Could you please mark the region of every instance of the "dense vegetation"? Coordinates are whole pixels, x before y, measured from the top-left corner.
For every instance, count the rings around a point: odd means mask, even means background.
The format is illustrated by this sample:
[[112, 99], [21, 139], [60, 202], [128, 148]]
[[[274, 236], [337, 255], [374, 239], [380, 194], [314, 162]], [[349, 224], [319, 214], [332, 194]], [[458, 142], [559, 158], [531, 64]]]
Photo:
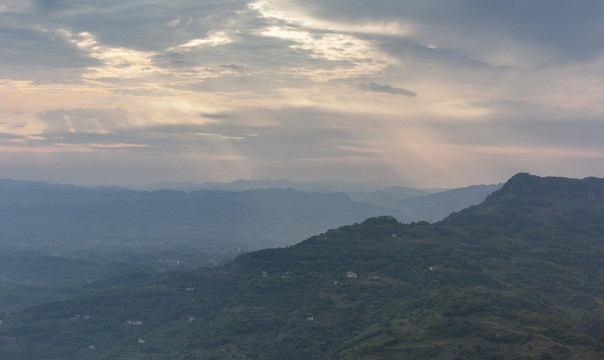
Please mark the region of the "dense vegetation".
[[[285, 181], [240, 181], [229, 184], [208, 183], [200, 185], [184, 184], [188, 192], [172, 190], [136, 191], [115, 187], [90, 188], [26, 181], [0, 179], [0, 312], [11, 312], [53, 300], [66, 299], [87, 290], [83, 285], [102, 279], [121, 262], [117, 268], [144, 268], [160, 271], [221, 265], [248, 251], [294, 244], [307, 237], [335, 227], [383, 214], [401, 215], [405, 218], [442, 218], [451, 212], [481, 202], [496, 186], [483, 185], [434, 193], [404, 187], [391, 187], [376, 191], [352, 186], [345, 195], [339, 187], [316, 188], [319, 184], [302, 185]], [[291, 187], [303, 187], [305, 191], [294, 191]]]
[[132, 271], [94, 288], [92, 292], [71, 300], [51, 303], [6, 316], [0, 325], [0, 352], [5, 359], [405, 359], [604, 359], [604, 200], [604, 179], [575, 180], [559, 178], [541, 178], [519, 173], [483, 203], [454, 214], [440, 222], [403, 224], [389, 216], [376, 217], [315, 236], [295, 246], [248, 253], [221, 267], [187, 272], [173, 272], [156, 275]]
[[423, 220], [432, 220], [427, 214], [440, 214], [440, 219], [451, 212], [481, 202], [496, 186], [477, 186], [418, 197], [407, 193], [414, 189], [394, 188], [376, 192], [354, 193], [357, 202], [343, 193], [316, 193], [274, 188], [238, 191], [202, 190], [188, 192], [169, 190], [135, 191], [118, 188], [87, 188], [26, 181], [0, 180], [0, 252], [4, 254], [17, 254], [34, 251], [44, 255], [55, 255], [99, 262], [123, 261], [132, 264], [143, 264], [166, 270], [176, 261], [191, 267], [218, 265], [232, 259], [241, 252], [294, 244], [307, 237], [332, 228], [378, 215], [402, 215], [414, 213]]
[[122, 277], [124, 273], [141, 271], [141, 267], [135, 267], [122, 263], [99, 263], [68, 258], [43, 255], [36, 253], [28, 253], [19, 255], [0, 254], [0, 312], [9, 312], [22, 309], [29, 306], [37, 305], [54, 300], [62, 300], [86, 292], [91, 288], [98, 287], [102, 288], [107, 282], [107, 278]]

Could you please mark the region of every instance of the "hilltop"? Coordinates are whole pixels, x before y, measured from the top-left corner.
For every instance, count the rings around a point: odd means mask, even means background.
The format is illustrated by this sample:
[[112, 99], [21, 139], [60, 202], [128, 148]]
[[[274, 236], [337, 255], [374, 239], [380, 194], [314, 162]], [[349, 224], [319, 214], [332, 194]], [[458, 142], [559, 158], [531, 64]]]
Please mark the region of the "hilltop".
[[500, 196], [512, 195], [535, 197], [549, 197], [573, 200], [600, 201], [604, 201], [604, 179], [592, 177], [588, 177], [584, 179], [574, 179], [559, 177], [540, 177], [526, 173], [519, 173], [510, 179], [503, 187], [502, 191], [499, 191], [495, 197]]
[[290, 247], [249, 252], [218, 268], [156, 275], [130, 274], [76, 299], [44, 305], [4, 318], [0, 333], [0, 350], [7, 359], [140, 359], [376, 359], [604, 359], [604, 268], [604, 202], [598, 195], [604, 191], [603, 179], [544, 178], [518, 173], [482, 203], [453, 214], [438, 223], [421, 222], [405, 224], [390, 216], [375, 217], [317, 235]]

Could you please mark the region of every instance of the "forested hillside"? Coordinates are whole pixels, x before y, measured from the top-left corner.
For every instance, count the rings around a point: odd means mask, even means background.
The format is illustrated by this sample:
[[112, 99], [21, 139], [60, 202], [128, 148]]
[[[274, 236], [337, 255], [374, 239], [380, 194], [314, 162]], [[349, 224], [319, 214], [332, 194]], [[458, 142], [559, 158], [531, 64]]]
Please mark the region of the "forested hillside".
[[200, 190], [188, 192], [171, 190], [136, 191], [113, 187], [86, 188], [69, 185], [56, 185], [40, 182], [0, 180], [0, 251], [4, 254], [36, 253], [40, 255], [62, 256], [103, 263], [119, 261], [169, 270], [176, 263], [191, 268], [221, 264], [243, 252], [265, 248], [291, 245], [317, 233], [374, 216], [391, 215], [399, 218], [431, 221], [438, 220], [452, 212], [482, 201], [496, 186], [478, 186], [425, 196], [425, 192], [406, 188], [392, 188], [370, 193], [355, 193], [359, 201], [354, 201], [344, 193], [308, 192], [278, 188], [235, 191], [215, 190]]
[[604, 220], [604, 179], [541, 178], [519, 173], [479, 205], [468, 208], [432, 225], [426, 222], [403, 224], [389, 216], [376, 217], [315, 236], [291, 247], [246, 253], [222, 267], [150, 276], [140, 272], [116, 279], [104, 288], [75, 299], [52, 303], [4, 317], [0, 329], [0, 351], [6, 359], [427, 359], [604, 359]]
[[[403, 209], [414, 216], [430, 219], [484, 200], [492, 186], [454, 190], [426, 197], [427, 192], [409, 188], [391, 187], [382, 191], [355, 193], [359, 201], [354, 201], [346, 194], [325, 189], [320, 192], [301, 191], [285, 188], [258, 188], [264, 186], [293, 186], [297, 184], [285, 181], [238, 182], [224, 185], [224, 190], [216, 184], [205, 184], [211, 188], [193, 190], [188, 192], [172, 190], [136, 191], [115, 187], [90, 188], [26, 181], [0, 180], [0, 281], [0, 311], [11, 312], [52, 300], [65, 299], [88, 289], [82, 287], [109, 275], [116, 269], [136, 269], [142, 267], [156, 271], [214, 266], [222, 264], [247, 251], [294, 244], [309, 236], [343, 225], [380, 215], [401, 215]], [[413, 203], [396, 205], [400, 199], [409, 199]], [[392, 209], [383, 204], [396, 204]]]

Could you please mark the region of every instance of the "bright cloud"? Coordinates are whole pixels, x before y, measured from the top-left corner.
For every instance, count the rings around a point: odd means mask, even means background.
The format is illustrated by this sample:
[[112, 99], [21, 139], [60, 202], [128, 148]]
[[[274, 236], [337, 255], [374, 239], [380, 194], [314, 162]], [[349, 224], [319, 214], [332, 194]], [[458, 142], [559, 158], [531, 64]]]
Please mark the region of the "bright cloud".
[[248, 4], [249, 8], [259, 12], [264, 18], [271, 19], [310, 29], [338, 32], [379, 34], [386, 35], [396, 35], [400, 36], [410, 33], [410, 27], [401, 25], [400, 21], [373, 21], [353, 24], [335, 21], [329, 21], [307, 15], [298, 8], [295, 3], [284, 1], [258, 0]]
[[168, 51], [173, 51], [183, 49], [207, 46], [217, 46], [227, 44], [233, 41], [232, 39], [227, 36], [224, 32], [216, 32], [218, 33], [210, 32], [206, 38], [200, 39], [195, 39], [191, 40], [186, 43], [177, 46], [172, 48], [168, 49]]
[[162, 71], [154, 66], [152, 60], [156, 53], [103, 45], [98, 42], [93, 35], [87, 32], [81, 32], [75, 36], [67, 31], [63, 31], [66, 35], [71, 43], [81, 50], [89, 54], [91, 58], [100, 60], [102, 66], [96, 67], [90, 67], [83, 77], [90, 79], [117, 78], [123, 79], [140, 78], [155, 74], [163, 73]]
[[[0, 6], [0, 171], [8, 177], [32, 177], [69, 183], [71, 178], [92, 182], [102, 178], [133, 183], [144, 172], [145, 182], [175, 174], [171, 181], [235, 180], [239, 177], [274, 177], [301, 180], [340, 178], [363, 180], [387, 178], [419, 186], [453, 186], [502, 181], [517, 171], [540, 171], [548, 175], [604, 175], [599, 162], [604, 161], [604, 102], [604, 60], [602, 2], [587, 0], [581, 3], [558, 0], [511, 4], [421, 0], [376, 2], [367, 0], [250, 0], [214, 1], [42, 2], [5, 0]], [[93, 162], [99, 166], [97, 174], [82, 173], [80, 165]]]
[[392, 25], [378, 26], [374, 24], [364, 25], [354, 27], [342, 24], [330, 23], [292, 11], [288, 11], [279, 6], [278, 3], [267, 0], [262, 0], [248, 4], [251, 9], [259, 12], [265, 19], [277, 21], [277, 24], [268, 27], [259, 33], [263, 36], [277, 38], [293, 42], [290, 48], [309, 52], [311, 57], [344, 63], [335, 68], [319, 69], [299, 68], [295, 71], [299, 74], [321, 80], [367, 76], [373, 76], [381, 74], [385, 67], [395, 64], [396, 60], [378, 49], [376, 45], [370, 41], [362, 39], [353, 34], [361, 32], [372, 32], [386, 34], [403, 34], [404, 30]]
[[298, 69], [298, 74], [322, 80], [353, 77], [379, 75], [387, 65], [395, 64], [395, 60], [381, 53], [373, 47], [371, 43], [345, 34], [334, 34], [314, 35], [309, 32], [274, 26], [261, 32], [263, 36], [278, 38], [295, 42], [289, 47], [309, 52], [311, 57], [323, 59], [335, 62], [342, 62], [343, 64], [330, 69], [316, 69], [302, 68]]

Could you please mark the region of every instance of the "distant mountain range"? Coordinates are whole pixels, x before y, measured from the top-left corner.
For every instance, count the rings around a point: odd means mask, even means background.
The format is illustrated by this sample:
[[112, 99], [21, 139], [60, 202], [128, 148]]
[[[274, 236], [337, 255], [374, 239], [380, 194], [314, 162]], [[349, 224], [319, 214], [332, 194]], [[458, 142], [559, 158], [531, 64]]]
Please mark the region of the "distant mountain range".
[[256, 188], [261, 186], [296, 185], [290, 182], [243, 181], [220, 188], [217, 184], [206, 184], [209, 189], [189, 191], [169, 190], [138, 191], [115, 187], [90, 188], [26, 181], [0, 180], [0, 294], [0, 311], [12, 311], [51, 300], [64, 299], [87, 290], [82, 286], [114, 274], [116, 269], [134, 271], [141, 267], [162, 271], [222, 264], [242, 253], [264, 248], [289, 246], [317, 233], [375, 216], [391, 215], [409, 222], [422, 220], [435, 221], [454, 211], [482, 201], [496, 186], [479, 186], [433, 194], [426, 191], [402, 187], [389, 187], [378, 191], [360, 192], [361, 185], [348, 186], [357, 192], [309, 192], [280, 187]]
[[154, 183], [141, 186], [132, 187], [131, 190], [149, 191], [170, 189], [183, 191], [210, 190], [239, 191], [278, 188], [285, 189], [292, 189], [300, 191], [318, 193], [327, 193], [342, 192], [347, 193], [356, 192], [367, 193], [384, 189], [390, 192], [407, 192], [411, 195], [418, 196], [443, 191], [449, 189], [434, 189], [420, 190], [409, 187], [396, 185], [384, 182], [359, 182], [333, 181], [320, 181], [296, 182], [285, 179], [271, 180], [273, 179], [253, 180], [246, 180], [242, 179], [230, 183], [216, 182], [207, 182], [200, 184], [189, 182], [170, 182]]
[[131, 272], [107, 282], [89, 284], [92, 292], [74, 299], [48, 304], [4, 317], [0, 330], [0, 351], [5, 359], [136, 359], [140, 358], [201, 359], [514, 359], [604, 359], [604, 242], [604, 179], [543, 178], [519, 173], [479, 204], [454, 213], [439, 222], [402, 223], [390, 216], [380, 216], [315, 235], [296, 245], [247, 253], [220, 267], [158, 274]]
[[[123, 261], [160, 264], [162, 260], [174, 259], [190, 266], [213, 265], [233, 257], [240, 252], [265, 248], [291, 245], [311, 235], [349, 223], [359, 222], [371, 216], [392, 215], [406, 222], [425, 220], [432, 222], [440, 219], [452, 212], [480, 202], [498, 185], [477, 186], [431, 194], [425, 191], [400, 187], [391, 187], [379, 191], [346, 193], [338, 192], [306, 192], [289, 188], [277, 188], [237, 190], [197, 190], [188, 192], [175, 190], [135, 191], [116, 187], [83, 188], [70, 185], [55, 185], [39, 182], [0, 180], [0, 249], [9, 253], [29, 251], [100, 261]], [[236, 187], [267, 185], [292, 185], [286, 181], [273, 182], [240, 182]]]
[[440, 220], [453, 212], [474, 204], [480, 203], [487, 195], [501, 187], [502, 184], [492, 185], [477, 185], [455, 189], [419, 189], [403, 186], [386, 186], [382, 184], [369, 182], [365, 183], [355, 183], [331, 181], [298, 183], [282, 179], [280, 180], [240, 180], [230, 183], [208, 182], [202, 184], [186, 183], [157, 183], [139, 187], [136, 189], [150, 191], [170, 189], [190, 192], [202, 190], [237, 191], [276, 189], [291, 189], [304, 192], [315, 193], [343, 193], [356, 202], [373, 205], [382, 208], [382, 214], [390, 214], [404, 222], [421, 221], [427, 221], [432, 222]]

